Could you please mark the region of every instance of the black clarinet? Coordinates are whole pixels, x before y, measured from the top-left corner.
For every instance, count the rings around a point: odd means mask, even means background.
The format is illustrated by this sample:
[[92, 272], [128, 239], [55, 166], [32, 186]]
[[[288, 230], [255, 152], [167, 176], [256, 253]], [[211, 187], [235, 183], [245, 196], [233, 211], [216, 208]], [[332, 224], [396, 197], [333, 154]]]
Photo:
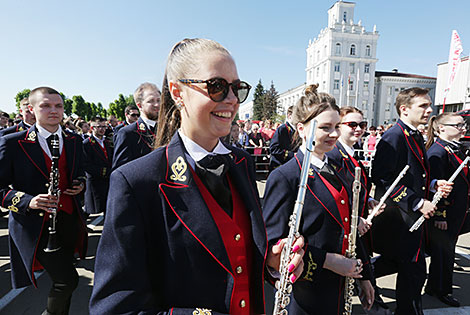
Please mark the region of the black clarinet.
[[[48, 194], [58, 198], [56, 199], [58, 200], [60, 196], [59, 183], [59, 176], [60, 176], [58, 167], [60, 154], [59, 149], [59, 141], [57, 136], [57, 138], [52, 140], [51, 157], [52, 155], [52, 164], [50, 174], [50, 178], [48, 190]], [[48, 242], [46, 248], [44, 248], [44, 252], [53, 252], [57, 251], [61, 248], [58, 244], [56, 230], [57, 210], [57, 206], [49, 208], [50, 212], [49, 215]]]

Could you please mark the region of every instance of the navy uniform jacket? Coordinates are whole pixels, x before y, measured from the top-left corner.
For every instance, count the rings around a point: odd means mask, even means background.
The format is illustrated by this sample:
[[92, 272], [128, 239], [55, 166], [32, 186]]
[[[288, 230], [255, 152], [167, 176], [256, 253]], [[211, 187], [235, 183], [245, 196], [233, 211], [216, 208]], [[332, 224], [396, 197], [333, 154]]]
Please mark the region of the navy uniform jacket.
[[[308, 181], [299, 233], [304, 237], [307, 244], [304, 257], [304, 273], [294, 285], [293, 290], [293, 298], [289, 306], [289, 312], [296, 314], [342, 314], [343, 307], [341, 307], [344, 293], [344, 277], [322, 267], [328, 252], [341, 254], [345, 231], [344, 224], [350, 224], [350, 217], [344, 223], [335, 200], [321, 179], [316, 170], [311, 169]], [[268, 233], [268, 241], [271, 246], [280, 239], [287, 237], [289, 230], [288, 224], [289, 218], [293, 212], [300, 180], [301, 166], [303, 162], [303, 153], [299, 150], [293, 159], [273, 171], [268, 178], [265, 193], [263, 211]], [[359, 237], [357, 237], [358, 256], [364, 263], [363, 279], [371, 279], [372, 274], [369, 260]], [[352, 201], [352, 195], [351, 188], [339, 177], [348, 194], [350, 205]]]
[[270, 145], [270, 151], [271, 155], [270, 168], [273, 169], [285, 163], [289, 160], [294, 156], [292, 140], [295, 131], [287, 122], [278, 127], [275, 132], [271, 140]]
[[[334, 164], [340, 166], [336, 170], [341, 177], [347, 182], [348, 187], [352, 187], [355, 177], [355, 165], [351, 157], [347, 152], [343, 145], [337, 140], [335, 147], [330, 152], [326, 153], [328, 157]], [[363, 217], [367, 217], [368, 213], [368, 203], [369, 193], [371, 188], [371, 184], [366, 171], [361, 162], [357, 161], [358, 165], [361, 169], [361, 175], [360, 182], [361, 180], [360, 203], [360, 215]]]
[[[10, 210], [9, 223], [9, 238], [12, 284], [14, 288], [23, 287], [32, 284], [36, 285], [36, 281], [32, 271], [35, 252], [40, 236], [43, 224], [48, 224], [43, 210], [35, 210], [27, 209], [32, 198], [39, 194], [49, 192], [46, 186], [49, 182], [49, 173], [47, 169], [43, 151], [37, 139], [37, 130], [34, 124], [29, 130], [16, 133], [0, 138], [0, 197], [2, 201], [1, 206]], [[63, 149], [66, 153], [69, 181], [85, 178], [82, 166], [82, 141], [80, 136], [63, 131], [62, 135], [64, 143]], [[85, 256], [87, 243], [85, 224], [80, 224], [80, 231], [85, 236], [81, 238], [82, 243], [77, 245], [80, 250], [81, 257]], [[78, 196], [73, 196], [77, 211], [79, 202]]]
[[22, 131], [29, 129], [23, 121], [22, 120], [19, 124], [0, 130], [0, 137], [5, 136], [5, 135], [17, 132]]
[[[94, 287], [90, 302], [90, 314], [207, 314], [194, 308], [211, 309], [213, 314], [229, 313], [234, 280], [229, 259], [217, 227], [197, 187], [185, 158], [185, 149], [179, 137], [176, 133], [169, 145], [158, 149], [143, 157], [122, 166], [112, 173], [105, 226], [99, 244], [96, 258]], [[229, 174], [244, 201], [250, 217], [254, 242], [253, 247], [252, 304], [256, 313], [264, 313], [263, 290], [264, 264], [267, 252], [267, 240], [255, 180], [254, 166], [247, 153], [231, 146], [233, 156]]]
[[425, 150], [421, 154], [416, 141], [412, 135], [413, 131], [400, 120], [395, 125], [385, 132], [377, 146], [375, 157], [372, 163], [372, 180], [376, 185], [376, 195], [378, 199], [383, 195], [406, 165], [410, 166], [406, 174], [395, 188], [388, 198], [387, 207], [384, 212], [373, 219], [372, 231], [374, 251], [393, 257], [397, 257], [410, 261], [416, 261], [418, 255], [422, 245], [423, 227], [412, 233], [408, 231], [411, 226], [421, 215], [420, 210], [412, 211], [422, 198], [427, 198], [430, 176], [429, 167]]
[[114, 155], [112, 165], [113, 170], [130, 161], [134, 160], [151, 152], [154, 144], [154, 135], [147, 127], [140, 117], [137, 121], [125, 127], [121, 128], [119, 132], [115, 134], [114, 141]]
[[129, 125], [125, 120], [124, 122], [116, 126], [113, 131], [114, 131], [114, 136], [116, 135], [118, 131], [124, 127]]
[[[469, 202], [470, 184], [469, 180], [470, 174], [465, 175], [465, 169], [463, 169], [454, 181], [453, 190], [447, 198], [442, 198], [437, 206], [438, 210], [429, 223], [434, 224], [434, 220], [447, 221], [448, 225], [447, 233], [455, 240], [460, 233], [463, 224], [467, 215], [467, 211], [469, 207]], [[445, 179], [449, 179], [462, 162], [465, 157], [458, 154], [455, 146], [437, 137], [437, 141], [431, 146], [427, 152], [432, 178]]]
[[109, 185], [109, 176], [111, 172], [113, 149], [107, 140], [105, 139], [104, 144], [106, 152], [106, 156], [100, 145], [93, 136], [91, 136], [83, 141], [84, 160], [84, 168], [87, 175], [85, 197], [85, 212], [90, 214], [99, 213], [105, 211]]

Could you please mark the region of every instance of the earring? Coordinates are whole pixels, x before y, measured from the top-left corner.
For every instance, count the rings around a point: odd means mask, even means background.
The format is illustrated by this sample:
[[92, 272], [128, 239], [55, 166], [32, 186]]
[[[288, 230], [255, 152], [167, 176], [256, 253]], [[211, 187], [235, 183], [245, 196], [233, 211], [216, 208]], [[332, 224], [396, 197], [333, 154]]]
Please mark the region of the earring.
[[178, 99], [177, 103], [176, 104], [177, 107], [180, 111], [181, 109], [182, 108], [184, 104], [182, 100], [183, 99]]

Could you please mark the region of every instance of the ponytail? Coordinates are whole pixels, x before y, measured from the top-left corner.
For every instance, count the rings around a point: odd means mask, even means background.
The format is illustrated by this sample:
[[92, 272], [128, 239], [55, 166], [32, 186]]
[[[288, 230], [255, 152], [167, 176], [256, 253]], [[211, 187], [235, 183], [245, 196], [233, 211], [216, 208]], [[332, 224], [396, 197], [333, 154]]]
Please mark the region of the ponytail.
[[156, 136], [155, 143], [154, 147], [157, 148], [162, 146], [166, 146], [170, 142], [172, 137], [176, 131], [180, 128], [181, 122], [181, 114], [180, 110], [176, 105], [170, 94], [168, 82], [166, 72], [165, 74], [163, 82], [160, 108], [159, 113], [158, 126], [158, 130]]
[[426, 135], [427, 133], [427, 141], [425, 145], [426, 150], [427, 150], [431, 147], [434, 142], [434, 137], [438, 135], [435, 133], [436, 117], [437, 116], [432, 116], [429, 121]]

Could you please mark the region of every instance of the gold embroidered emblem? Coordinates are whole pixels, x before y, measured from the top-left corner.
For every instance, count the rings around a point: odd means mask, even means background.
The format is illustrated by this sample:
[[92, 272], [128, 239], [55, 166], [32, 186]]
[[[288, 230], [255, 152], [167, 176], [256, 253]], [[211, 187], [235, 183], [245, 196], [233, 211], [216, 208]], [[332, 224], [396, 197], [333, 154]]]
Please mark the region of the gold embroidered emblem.
[[9, 210], [14, 212], [18, 212], [18, 208], [12, 205], [8, 206], [8, 208]]
[[210, 315], [212, 314], [210, 309], [196, 308], [194, 312], [191, 314], [196, 315]]
[[[25, 194], [24, 192], [20, 192], [18, 191], [12, 199], [12, 207], [16, 209], [17, 212], [18, 210], [15, 206], [21, 201], [21, 197]], [[14, 211], [16, 210], [11, 210]]]
[[30, 141], [35, 141], [36, 139], [36, 132], [34, 131], [30, 131], [32, 132], [28, 134], [28, 136], [27, 140]]
[[404, 132], [406, 136], [410, 136], [409, 132], [405, 129]]
[[339, 150], [339, 151], [343, 157], [343, 158], [347, 159], [350, 157], [341, 150]]
[[311, 252], [309, 252], [309, 258], [307, 270], [306, 274], [304, 277], [304, 279], [309, 281], [313, 281], [313, 271], [317, 269], [317, 265], [313, 260], [313, 258]]
[[392, 199], [395, 202], [400, 202], [403, 197], [407, 196], [406, 189], [407, 191], [407, 187], [405, 187], [401, 193], [396, 197]]
[[143, 123], [142, 122], [139, 126], [139, 128], [141, 131], [145, 131], [145, 124]]
[[309, 168], [308, 174], [309, 176], [313, 176], [314, 175], [314, 171], [313, 168]]
[[186, 177], [184, 174], [187, 169], [187, 165], [183, 158], [184, 157], [179, 156], [176, 160], [176, 162], [172, 164], [171, 169], [173, 171], [173, 175], [170, 176], [170, 180], [171, 179], [175, 181], [182, 181], [182, 182], [186, 181]]
[[19, 127], [18, 131], [23, 131], [25, 129], [23, 127]]
[[435, 214], [437, 216], [443, 216], [441, 217], [446, 218], [446, 210], [441, 211], [443, 212], [440, 211], [436, 211]]
[[90, 142], [95, 143], [95, 139], [92, 137], [90, 137]]

